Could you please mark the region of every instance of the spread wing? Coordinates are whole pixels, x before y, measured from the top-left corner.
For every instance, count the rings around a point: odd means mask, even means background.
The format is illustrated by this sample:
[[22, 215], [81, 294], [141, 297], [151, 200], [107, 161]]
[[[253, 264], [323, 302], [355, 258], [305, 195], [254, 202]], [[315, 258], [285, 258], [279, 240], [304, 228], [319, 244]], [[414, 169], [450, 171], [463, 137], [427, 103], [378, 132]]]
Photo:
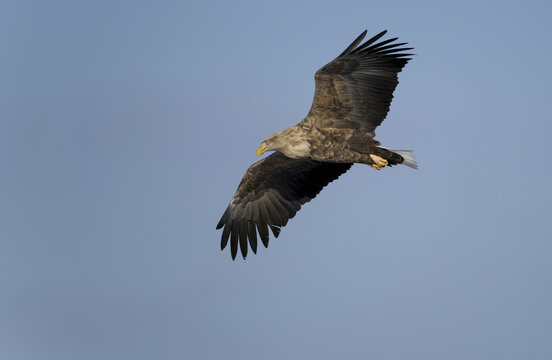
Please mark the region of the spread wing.
[[319, 127], [352, 128], [374, 133], [374, 129], [381, 124], [388, 113], [395, 89], [398, 83], [397, 75], [410, 59], [411, 54], [402, 52], [413, 48], [401, 47], [404, 43], [394, 43], [398, 38], [377, 42], [387, 31], [382, 32], [360, 45], [366, 34], [365, 30], [342, 54], [316, 72], [315, 77], [315, 93], [312, 106], [309, 113], [304, 121], [312, 123]]
[[335, 163], [328, 163], [305, 159], [290, 159], [278, 151], [269, 156], [251, 165], [245, 174], [234, 196], [218, 224], [217, 229], [224, 227], [221, 239], [221, 249], [225, 248], [230, 238], [231, 258], [235, 259], [239, 246], [242, 256], [246, 258], [248, 250], [248, 243], [255, 254], [257, 249], [257, 231], [265, 247], [269, 244], [268, 227], [277, 238], [281, 227], [285, 226], [289, 219], [293, 218], [302, 205], [315, 197], [327, 184], [336, 179], [350, 168], [353, 164]]

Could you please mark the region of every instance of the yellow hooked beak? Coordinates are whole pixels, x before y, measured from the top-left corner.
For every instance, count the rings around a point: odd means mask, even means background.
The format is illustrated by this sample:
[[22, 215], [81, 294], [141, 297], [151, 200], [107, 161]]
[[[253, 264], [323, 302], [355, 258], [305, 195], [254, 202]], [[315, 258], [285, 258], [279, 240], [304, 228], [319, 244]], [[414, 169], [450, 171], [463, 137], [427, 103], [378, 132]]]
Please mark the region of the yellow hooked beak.
[[257, 156], [261, 156], [267, 149], [267, 145], [263, 143], [257, 148], [256, 152]]

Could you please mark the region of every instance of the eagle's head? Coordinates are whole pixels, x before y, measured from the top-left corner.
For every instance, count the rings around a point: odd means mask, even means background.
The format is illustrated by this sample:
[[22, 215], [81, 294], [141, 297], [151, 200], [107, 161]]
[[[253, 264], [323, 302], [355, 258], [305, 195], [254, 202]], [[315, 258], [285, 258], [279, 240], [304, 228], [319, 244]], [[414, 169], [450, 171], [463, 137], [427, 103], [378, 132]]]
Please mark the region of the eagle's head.
[[303, 132], [296, 126], [271, 134], [265, 139], [256, 150], [256, 154], [259, 156], [268, 151], [279, 151], [288, 157], [293, 158], [299, 158], [308, 156], [310, 152], [310, 145], [306, 138], [303, 136]]
[[279, 133], [274, 133], [265, 138], [261, 144], [259, 146], [256, 151], [257, 156], [261, 156], [265, 151], [279, 150], [281, 146], [281, 142], [279, 140]]

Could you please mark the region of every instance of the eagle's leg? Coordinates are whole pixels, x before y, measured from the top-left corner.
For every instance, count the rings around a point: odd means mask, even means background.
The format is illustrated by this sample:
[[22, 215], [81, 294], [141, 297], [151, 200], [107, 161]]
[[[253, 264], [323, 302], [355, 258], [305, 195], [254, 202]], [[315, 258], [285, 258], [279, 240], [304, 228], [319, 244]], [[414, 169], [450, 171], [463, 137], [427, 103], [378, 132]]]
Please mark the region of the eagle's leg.
[[[401, 155], [380, 146], [380, 143], [372, 138], [363, 133], [355, 133], [348, 139], [345, 150], [338, 154], [345, 155], [346, 159], [340, 159], [336, 162], [351, 162], [362, 163], [370, 166], [377, 170], [380, 170], [387, 166], [397, 165], [403, 163], [404, 160]], [[334, 155], [332, 151], [331, 155]]]
[[377, 170], [380, 170], [387, 166], [390, 166], [400, 164], [404, 161], [401, 156], [387, 149], [378, 147], [372, 147], [369, 151], [362, 155], [361, 162], [366, 164], [372, 167]]
[[385, 159], [377, 155], [373, 154], [369, 154], [370, 158], [373, 160], [373, 164], [368, 164], [372, 167], [377, 170], [381, 170], [382, 169], [386, 166], [388, 165], [388, 161]]

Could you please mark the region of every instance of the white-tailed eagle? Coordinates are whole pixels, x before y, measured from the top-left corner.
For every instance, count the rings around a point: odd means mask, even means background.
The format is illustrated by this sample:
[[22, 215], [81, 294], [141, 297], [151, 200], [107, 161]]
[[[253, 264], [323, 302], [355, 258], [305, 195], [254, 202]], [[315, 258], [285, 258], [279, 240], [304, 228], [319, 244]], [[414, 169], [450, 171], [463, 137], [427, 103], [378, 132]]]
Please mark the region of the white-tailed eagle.
[[376, 127], [380, 125], [387, 115], [398, 80], [397, 75], [410, 59], [411, 54], [405, 52], [413, 48], [401, 47], [407, 43], [396, 43], [397, 38], [377, 42], [387, 31], [382, 32], [361, 44], [367, 32], [365, 31], [348, 46], [340, 55], [315, 73], [315, 93], [311, 108], [307, 116], [298, 124], [268, 136], [257, 149], [258, 157], [266, 151], [275, 152], [250, 166], [239, 185], [237, 190], [216, 228], [222, 228], [221, 250], [225, 248], [230, 240], [231, 255], [234, 260], [239, 248], [245, 260], [249, 247], [256, 254], [258, 235], [266, 248], [269, 242], [269, 227], [276, 238], [280, 231], [304, 204], [312, 199], [328, 184], [344, 173], [355, 163], [366, 164], [378, 170], [386, 166], [401, 164], [416, 168], [416, 164], [410, 150], [394, 150], [381, 147], [379, 142], [374, 139]]

